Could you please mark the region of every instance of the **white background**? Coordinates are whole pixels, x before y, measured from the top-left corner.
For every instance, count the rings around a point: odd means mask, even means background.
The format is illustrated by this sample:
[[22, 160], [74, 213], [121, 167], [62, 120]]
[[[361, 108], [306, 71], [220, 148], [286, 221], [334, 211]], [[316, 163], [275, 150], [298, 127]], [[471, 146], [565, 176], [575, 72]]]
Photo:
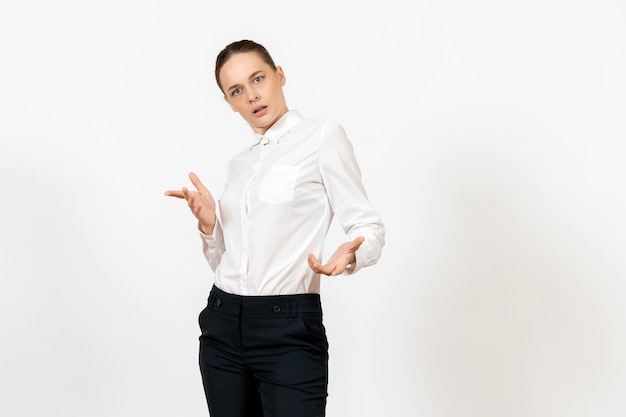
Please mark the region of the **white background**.
[[[248, 126], [223, 101], [212, 76], [215, 56], [228, 42], [248, 37], [265, 44], [288, 76], [285, 91], [289, 106], [308, 116], [328, 117], [342, 124], [353, 142], [370, 198], [387, 225], [387, 244], [379, 264], [348, 278], [323, 279], [322, 292], [330, 350], [329, 417], [360, 416], [489, 417], [626, 416], [626, 121], [626, 7], [622, 1], [355, 1], [351, 2], [115, 0], [106, 1], [3, 1], [0, 12], [0, 415], [78, 417], [207, 416], [197, 364], [197, 318], [212, 282], [212, 274], [201, 253], [194, 220], [183, 202], [163, 197], [164, 190], [188, 185], [187, 172], [195, 170], [217, 197], [222, 192], [226, 161], [250, 142]], [[327, 245], [333, 249], [342, 237], [334, 227]]]

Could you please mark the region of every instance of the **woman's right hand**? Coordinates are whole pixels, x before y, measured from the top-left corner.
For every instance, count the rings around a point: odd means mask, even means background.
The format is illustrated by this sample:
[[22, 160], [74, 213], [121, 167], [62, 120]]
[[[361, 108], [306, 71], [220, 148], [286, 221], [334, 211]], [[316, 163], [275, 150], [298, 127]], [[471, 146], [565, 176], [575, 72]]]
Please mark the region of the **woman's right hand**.
[[170, 196], [186, 200], [193, 214], [198, 220], [200, 230], [207, 235], [211, 235], [215, 226], [216, 218], [215, 202], [211, 194], [208, 190], [202, 183], [195, 173], [191, 172], [188, 176], [195, 187], [197, 191], [191, 191], [184, 187], [180, 190], [169, 190], [165, 192], [165, 196]]

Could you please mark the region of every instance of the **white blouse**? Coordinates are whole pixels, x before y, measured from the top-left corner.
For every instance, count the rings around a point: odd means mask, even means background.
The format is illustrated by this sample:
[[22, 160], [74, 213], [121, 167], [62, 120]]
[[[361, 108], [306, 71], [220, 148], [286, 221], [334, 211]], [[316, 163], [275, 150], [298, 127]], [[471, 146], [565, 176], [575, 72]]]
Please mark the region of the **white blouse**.
[[370, 204], [361, 180], [360, 171], [350, 142], [341, 126], [330, 121], [304, 118], [294, 109], [284, 115], [263, 135], [257, 135], [257, 143], [234, 157], [229, 163], [225, 188], [219, 200], [219, 216], [212, 236], [201, 233], [204, 254], [215, 273], [215, 285], [226, 292], [242, 295], [282, 295], [320, 292], [320, 276], [311, 270], [307, 261], [307, 253], [312, 253], [323, 263], [322, 253], [325, 238], [333, 217], [337, 215], [348, 241], [363, 235], [365, 240], [356, 253], [356, 263], [348, 268], [343, 274], [353, 273], [378, 261], [384, 243], [385, 229], [380, 217]]

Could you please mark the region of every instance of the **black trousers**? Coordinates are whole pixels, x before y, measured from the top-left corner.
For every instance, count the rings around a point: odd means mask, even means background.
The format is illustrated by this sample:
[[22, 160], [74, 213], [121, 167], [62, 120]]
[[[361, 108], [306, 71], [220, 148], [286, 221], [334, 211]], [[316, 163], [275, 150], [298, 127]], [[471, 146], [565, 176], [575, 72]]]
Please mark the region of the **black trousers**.
[[199, 360], [205, 393], [211, 417], [323, 417], [325, 413], [328, 378], [328, 344], [322, 320], [322, 310], [319, 294], [310, 294], [275, 296], [241, 296], [229, 294], [214, 286], [211, 290], [206, 308], [200, 313], [199, 322], [201, 330]]

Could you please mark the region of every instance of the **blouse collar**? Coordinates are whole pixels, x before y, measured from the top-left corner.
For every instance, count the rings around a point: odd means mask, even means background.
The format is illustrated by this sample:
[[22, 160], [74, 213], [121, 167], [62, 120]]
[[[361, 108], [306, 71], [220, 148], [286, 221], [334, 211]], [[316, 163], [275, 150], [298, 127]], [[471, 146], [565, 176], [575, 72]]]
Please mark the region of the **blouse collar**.
[[281, 138], [287, 134], [295, 125], [303, 119], [303, 118], [297, 110], [289, 110], [279, 119], [262, 135], [254, 133], [255, 142], [250, 149], [251, 149], [260, 144], [266, 144], [270, 142], [279, 143]]

